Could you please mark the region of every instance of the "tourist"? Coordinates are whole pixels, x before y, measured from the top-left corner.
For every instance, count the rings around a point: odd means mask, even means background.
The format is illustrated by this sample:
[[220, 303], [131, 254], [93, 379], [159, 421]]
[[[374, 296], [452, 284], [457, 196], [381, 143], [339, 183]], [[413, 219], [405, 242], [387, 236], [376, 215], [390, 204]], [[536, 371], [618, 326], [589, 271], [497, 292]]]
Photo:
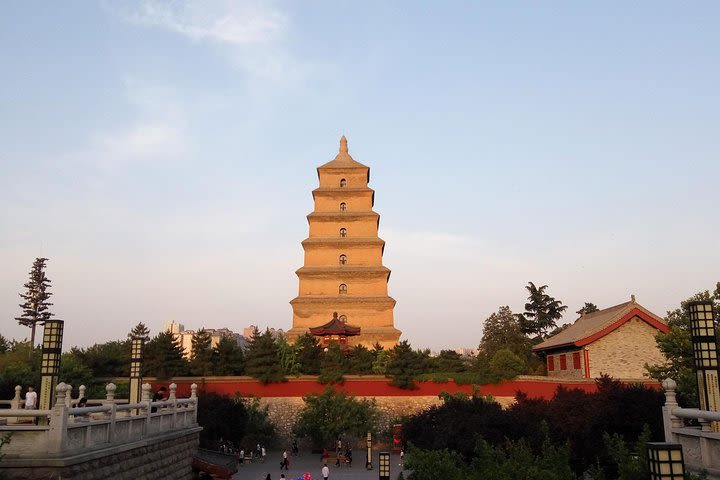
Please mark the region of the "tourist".
[[244, 463], [244, 455], [245, 453], [244, 448], [241, 447], [239, 452], [238, 457], [240, 465], [243, 465]]
[[28, 410], [37, 408], [37, 393], [36, 393], [33, 385], [29, 385], [28, 390], [25, 396], [25, 401], [24, 408]]
[[403, 467], [404, 469], [404, 450], [401, 446], [400, 455], [400, 461], [399, 466]]
[[[153, 395], [152, 402], [158, 402], [167, 400], [166, 389], [166, 387], [162, 386], [161, 386], [157, 392]], [[151, 407], [151, 413], [153, 413], [157, 412], [157, 408], [158, 407], [155, 406]]]
[[265, 461], [266, 454], [266, 450], [264, 446], [262, 446], [261, 449], [261, 462], [264, 463]]
[[289, 469], [289, 461], [288, 454], [287, 450], [284, 450], [283, 455], [283, 459], [281, 463], [281, 471], [283, 468], [284, 467], [286, 471]]
[[262, 452], [260, 444], [258, 443], [253, 454], [253, 456], [259, 459], [262, 455]]
[[292, 445], [292, 455], [294, 456], [298, 456], [299, 452], [298, 443], [297, 444], [297, 439], [294, 439]]
[[352, 452], [349, 442], [346, 447], [345, 456], [345, 461], [348, 467], [351, 467], [352, 461]]
[[321, 471], [321, 472], [323, 479], [324, 480], [328, 480], [329, 476], [329, 468], [327, 464], [328, 463], [325, 463]]
[[271, 475], [272, 474], [268, 473], [265, 479], [266, 480], [271, 480]]

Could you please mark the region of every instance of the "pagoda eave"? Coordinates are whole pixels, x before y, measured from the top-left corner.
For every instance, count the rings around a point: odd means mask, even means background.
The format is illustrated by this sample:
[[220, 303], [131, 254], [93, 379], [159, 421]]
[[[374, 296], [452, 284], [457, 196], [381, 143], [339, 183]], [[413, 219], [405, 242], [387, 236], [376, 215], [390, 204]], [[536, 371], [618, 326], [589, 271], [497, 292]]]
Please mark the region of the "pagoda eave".
[[373, 211], [368, 212], [312, 212], [305, 217], [309, 220], [324, 221], [356, 220], [371, 219], [379, 220], [379, 214]]
[[297, 297], [290, 301], [290, 305], [324, 305], [328, 304], [339, 305], [346, 305], [361, 304], [368, 305], [394, 307], [396, 304], [396, 300], [388, 296], [359, 296], [345, 295], [341, 296], [309, 295], [305, 295]]
[[302, 241], [301, 243], [303, 247], [309, 246], [323, 248], [323, 247], [332, 248], [362, 246], [384, 246], [386, 242], [378, 237], [316, 237], [314, 238], [308, 238]]
[[302, 267], [295, 272], [298, 277], [303, 278], [336, 278], [351, 275], [357, 278], [381, 278], [388, 279], [391, 272], [387, 267], [381, 266], [346, 266], [314, 267]]

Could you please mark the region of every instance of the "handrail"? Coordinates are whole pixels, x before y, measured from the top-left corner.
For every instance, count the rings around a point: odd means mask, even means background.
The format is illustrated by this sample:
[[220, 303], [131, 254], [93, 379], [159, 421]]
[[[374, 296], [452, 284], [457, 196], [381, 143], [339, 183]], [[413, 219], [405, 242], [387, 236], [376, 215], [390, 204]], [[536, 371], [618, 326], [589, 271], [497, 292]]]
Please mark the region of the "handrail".
[[0, 417], [26, 417], [45, 416], [49, 416], [52, 414], [52, 410], [23, 409], [4, 409], [0, 411]]
[[711, 421], [720, 421], [720, 412], [716, 412], [697, 409], [681, 408], [674, 408], [671, 410], [671, 414], [677, 417], [689, 419], [701, 419]]

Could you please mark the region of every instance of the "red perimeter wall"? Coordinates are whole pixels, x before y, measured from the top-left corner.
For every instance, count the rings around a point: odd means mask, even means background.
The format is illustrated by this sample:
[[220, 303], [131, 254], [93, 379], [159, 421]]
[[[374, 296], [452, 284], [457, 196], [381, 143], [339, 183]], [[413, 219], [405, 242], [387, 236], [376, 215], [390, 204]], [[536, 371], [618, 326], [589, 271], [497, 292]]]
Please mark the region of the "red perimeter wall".
[[[167, 386], [171, 383], [177, 383], [177, 394], [179, 398], [190, 396], [190, 384], [197, 383], [199, 392], [211, 392], [232, 396], [238, 394], [242, 396], [271, 397], [300, 397], [313, 393], [322, 393], [326, 386], [317, 382], [317, 377], [304, 376], [299, 378], [292, 378], [285, 382], [264, 385], [249, 377], [182, 377], [163, 382], [146, 379], [153, 387], [153, 392], [162, 385]], [[473, 385], [457, 385], [453, 380], [446, 383], [418, 382], [418, 390], [405, 390], [389, 385], [388, 379], [380, 376], [365, 376], [363, 377], [346, 377], [344, 384], [334, 387], [354, 396], [437, 396], [443, 392], [452, 393], [463, 392], [467, 394], [473, 394]], [[520, 377], [497, 384], [480, 385], [479, 390], [480, 395], [491, 395], [497, 397], [514, 397], [517, 392], [523, 392], [532, 398], [551, 398], [559, 386], [571, 389], [578, 389], [588, 392], [597, 391], [595, 381], [551, 379], [544, 377]], [[652, 388], [660, 388], [660, 383], [646, 380], [644, 384]]]

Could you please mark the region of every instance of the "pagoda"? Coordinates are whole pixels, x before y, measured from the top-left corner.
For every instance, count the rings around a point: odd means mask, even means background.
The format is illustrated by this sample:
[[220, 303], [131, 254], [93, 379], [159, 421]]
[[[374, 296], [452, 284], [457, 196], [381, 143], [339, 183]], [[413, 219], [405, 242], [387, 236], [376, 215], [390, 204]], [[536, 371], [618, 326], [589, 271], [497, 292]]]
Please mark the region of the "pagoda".
[[344, 349], [348, 347], [348, 338], [350, 337], [359, 335], [361, 330], [360, 327], [350, 325], [345, 321], [338, 318], [338, 312], [333, 312], [333, 318], [330, 322], [318, 327], [310, 327], [310, 333], [314, 336], [321, 337], [321, 345], [325, 347], [329, 346], [330, 342], [335, 341]]
[[351, 345], [360, 344], [370, 347], [376, 343], [390, 349], [398, 342], [401, 332], [394, 327], [393, 311], [396, 301], [388, 295], [389, 269], [382, 265], [382, 256], [385, 242], [378, 237], [379, 215], [372, 210], [374, 203], [374, 191], [368, 187], [369, 168], [353, 159], [348, 152], [347, 139], [343, 136], [340, 141], [340, 151], [334, 159], [318, 168], [319, 187], [313, 191], [314, 211], [307, 216], [309, 224], [309, 237], [302, 242], [304, 253], [304, 266], [296, 271], [299, 279], [299, 294], [291, 303], [293, 310], [293, 324], [287, 335], [291, 342], [312, 328], [324, 326], [333, 312], [338, 312], [340, 321], [360, 327], [360, 334], [347, 340]]

